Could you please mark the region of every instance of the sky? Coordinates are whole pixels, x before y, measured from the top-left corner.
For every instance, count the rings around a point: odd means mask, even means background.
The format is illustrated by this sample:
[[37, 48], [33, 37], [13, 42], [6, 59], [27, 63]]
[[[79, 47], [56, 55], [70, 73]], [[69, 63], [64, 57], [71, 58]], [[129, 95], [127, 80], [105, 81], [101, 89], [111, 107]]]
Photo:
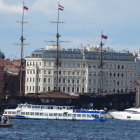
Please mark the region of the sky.
[[[65, 22], [59, 25], [59, 32], [61, 36], [60, 41], [68, 41], [70, 42], [61, 44], [61, 47], [68, 49], [69, 48], [81, 48], [81, 46], [92, 45], [99, 45], [101, 38], [101, 31], [103, 34], [108, 36], [108, 40], [103, 40], [105, 49], [107, 47], [113, 48], [115, 51], [128, 50], [134, 52], [138, 51], [140, 47], [140, 0], [78, 0], [59, 0], [60, 4], [65, 7], [63, 11], [60, 11], [60, 21]], [[21, 25], [15, 21], [21, 21], [22, 14], [23, 2], [29, 9], [28, 11], [24, 11], [25, 13], [24, 19], [29, 22], [26, 24], [24, 24], [24, 33], [25, 43], [30, 44], [25, 46], [24, 47], [24, 56], [30, 56], [33, 51], [39, 48], [43, 48], [48, 45], [51, 45], [51, 43], [45, 41], [51, 41], [56, 40], [56, 24], [49, 23], [52, 21], [56, 21], [57, 19], [58, 0], [0, 0], [0, 50], [4, 53], [6, 58], [15, 59], [20, 59], [20, 46], [15, 45], [16, 43], [20, 43], [21, 29]]]

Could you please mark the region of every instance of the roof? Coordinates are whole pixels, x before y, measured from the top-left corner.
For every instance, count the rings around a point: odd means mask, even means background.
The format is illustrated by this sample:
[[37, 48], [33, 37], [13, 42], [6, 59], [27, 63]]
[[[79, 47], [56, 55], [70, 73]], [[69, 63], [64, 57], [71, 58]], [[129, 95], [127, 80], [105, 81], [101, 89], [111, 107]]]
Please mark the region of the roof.
[[9, 71], [12, 75], [12, 73], [17, 74], [19, 73], [20, 65], [19, 66], [20, 62], [19, 60], [12, 61], [9, 59], [4, 59], [6, 60], [0, 59], [0, 63], [2, 67], [3, 66], [4, 67], [4, 71], [8, 72], [9, 74]]

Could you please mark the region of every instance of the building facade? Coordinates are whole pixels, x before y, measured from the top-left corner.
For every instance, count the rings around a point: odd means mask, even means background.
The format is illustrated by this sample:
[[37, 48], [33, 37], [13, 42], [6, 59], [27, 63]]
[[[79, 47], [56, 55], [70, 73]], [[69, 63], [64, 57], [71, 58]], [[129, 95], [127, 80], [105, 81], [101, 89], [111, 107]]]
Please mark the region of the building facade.
[[18, 95], [19, 89], [19, 76], [20, 60], [15, 60], [11, 61], [10, 59], [0, 59], [0, 93], [1, 93], [6, 96], [7, 95]]
[[[134, 90], [133, 81], [137, 78], [138, 68], [137, 62], [135, 61], [135, 57], [132, 53], [126, 52], [119, 52], [108, 50], [103, 50], [102, 55], [103, 61], [103, 65], [102, 69], [100, 68], [101, 56], [100, 48], [91, 47], [87, 47], [84, 49], [66, 49], [68, 50], [63, 49], [59, 51], [57, 56], [57, 52], [55, 48], [47, 47], [47, 48], [36, 50], [31, 54], [31, 57], [26, 58], [26, 67], [25, 90], [25, 94], [32, 93], [39, 93], [51, 91], [55, 90], [57, 83], [60, 91], [68, 93], [91, 93], [98, 94], [102, 87], [104, 93], [119, 93], [125, 92], [129, 90]], [[57, 71], [56, 64], [56, 59], [59, 55], [58, 81], [56, 73]]]
[[2, 61], [0, 61], [0, 94], [3, 94], [4, 82], [4, 66]]

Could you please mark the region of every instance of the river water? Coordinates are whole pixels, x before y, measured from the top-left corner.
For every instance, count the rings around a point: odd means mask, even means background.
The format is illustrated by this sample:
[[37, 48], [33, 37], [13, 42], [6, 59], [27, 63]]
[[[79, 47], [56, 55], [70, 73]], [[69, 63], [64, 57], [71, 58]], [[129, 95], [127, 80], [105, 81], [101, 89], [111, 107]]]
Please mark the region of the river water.
[[113, 120], [109, 120], [105, 122], [101, 122], [81, 121], [68, 121], [48, 120], [19, 120], [13, 119], [9, 122], [13, 123], [13, 127], [9, 128], [0, 128], [0, 140], [140, 140], [140, 121], [129, 121]]

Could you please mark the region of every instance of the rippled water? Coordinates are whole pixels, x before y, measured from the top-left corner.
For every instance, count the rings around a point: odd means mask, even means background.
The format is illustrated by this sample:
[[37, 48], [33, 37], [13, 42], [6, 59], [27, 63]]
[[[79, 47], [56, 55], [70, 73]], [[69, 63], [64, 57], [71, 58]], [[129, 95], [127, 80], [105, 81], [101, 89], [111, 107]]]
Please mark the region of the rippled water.
[[10, 121], [12, 122], [14, 126], [10, 128], [0, 128], [0, 140], [140, 140], [140, 121], [127, 121], [113, 120], [109, 120], [106, 122], [76, 121], [68, 121], [48, 120], [18, 120], [14, 119]]

